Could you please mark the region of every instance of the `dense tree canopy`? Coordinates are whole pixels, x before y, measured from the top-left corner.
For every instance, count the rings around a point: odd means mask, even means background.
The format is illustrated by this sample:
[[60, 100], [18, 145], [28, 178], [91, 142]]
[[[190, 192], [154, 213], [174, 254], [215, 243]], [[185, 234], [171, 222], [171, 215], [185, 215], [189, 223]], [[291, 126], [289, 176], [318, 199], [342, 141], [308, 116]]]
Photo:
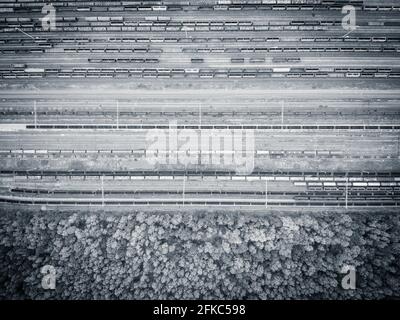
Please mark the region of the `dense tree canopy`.
[[[193, 213], [150, 213], [136, 212], [119, 214], [103, 213], [85, 213], [10, 211], [0, 213], [0, 298], [25, 298], [100, 299], [205, 298], [271, 299], [294, 298], [377, 298], [400, 296], [400, 215], [348, 213], [272, 214], [260, 216], [236, 213], [197, 212]], [[340, 271], [344, 264], [356, 267], [357, 290], [344, 290], [341, 286], [343, 275]], [[43, 275], [39, 272], [44, 264], [56, 267], [56, 290], [45, 290], [40, 286]]]

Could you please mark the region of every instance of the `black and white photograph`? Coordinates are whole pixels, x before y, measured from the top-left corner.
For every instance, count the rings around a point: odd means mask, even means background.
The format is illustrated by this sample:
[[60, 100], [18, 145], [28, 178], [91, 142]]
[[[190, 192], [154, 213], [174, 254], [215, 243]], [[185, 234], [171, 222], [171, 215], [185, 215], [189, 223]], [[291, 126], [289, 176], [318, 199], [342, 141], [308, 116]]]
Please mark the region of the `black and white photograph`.
[[[400, 300], [400, 0], [391, 0], [75, 0], [0, 0], [0, 300], [144, 300], [155, 303], [147, 313], [159, 319], [214, 315], [235, 319], [250, 312], [246, 301], [331, 300]], [[196, 302], [196, 307], [177, 305], [179, 301]]]

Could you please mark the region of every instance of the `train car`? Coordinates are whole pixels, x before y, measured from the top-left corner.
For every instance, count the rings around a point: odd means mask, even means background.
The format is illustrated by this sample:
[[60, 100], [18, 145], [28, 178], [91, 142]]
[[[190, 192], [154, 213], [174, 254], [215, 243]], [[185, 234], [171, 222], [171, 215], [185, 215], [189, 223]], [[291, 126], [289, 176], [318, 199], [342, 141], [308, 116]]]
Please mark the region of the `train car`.
[[237, 63], [241, 64], [239, 63], [244, 63], [244, 58], [231, 58], [231, 63]]
[[13, 69], [23, 69], [27, 68], [27, 65], [23, 63], [15, 63], [13, 64], [12, 64], [9, 66]]
[[249, 61], [251, 63], [263, 63], [265, 62], [265, 58], [250, 58]]
[[191, 63], [204, 63], [204, 59], [202, 58], [191, 58]]
[[346, 72], [346, 77], [349, 78], [358, 78], [362, 75], [360, 73], [356, 72], [348, 72], [347, 74]]
[[185, 73], [192, 74], [198, 74], [200, 70], [197, 68], [185, 68], [184, 71]]
[[275, 73], [287, 73], [291, 71], [291, 68], [289, 67], [274, 67], [273, 69], [272, 67], [272, 72]]
[[26, 68], [23, 70], [27, 73], [44, 73], [45, 71], [45, 69], [43, 68]]

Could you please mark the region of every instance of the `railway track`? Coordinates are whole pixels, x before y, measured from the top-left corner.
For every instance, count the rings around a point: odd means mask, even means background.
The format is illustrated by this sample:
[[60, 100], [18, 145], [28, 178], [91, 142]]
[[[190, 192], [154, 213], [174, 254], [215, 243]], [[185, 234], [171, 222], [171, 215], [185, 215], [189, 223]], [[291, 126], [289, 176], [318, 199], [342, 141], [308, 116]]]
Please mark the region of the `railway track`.
[[304, 73], [294, 72], [290, 72], [290, 69], [276, 69], [279, 71], [273, 71], [266, 69], [251, 69], [225, 70], [221, 71], [211, 70], [201, 70], [197, 69], [191, 70], [175, 71], [171, 68], [164, 71], [149, 68], [149, 69], [126, 70], [122, 69], [103, 69], [98, 71], [90, 69], [85, 69], [75, 72], [61, 72], [57, 69], [51, 70], [43, 70], [39, 69], [31, 72], [12, 72], [10, 73], [6, 70], [0, 70], [0, 77], [3, 79], [37, 79], [41, 78], [78, 79], [85, 79], [102, 78], [107, 79], [114, 78], [118, 79], [137, 78], [152, 78], [167, 79], [172, 78], [179, 79], [186, 78], [211, 79], [242, 78], [240, 79], [274, 78], [297, 79], [297, 78], [310, 79], [318, 78], [347, 79], [361, 78], [366, 79], [387, 79], [396, 79], [400, 78], [400, 69], [394, 72], [384, 73], [348, 72], [319, 72], [315, 73], [311, 72]]
[[[89, 176], [103, 176], [120, 177], [129, 176], [133, 177], [137, 176], [142, 177], [184, 177], [197, 176], [228, 177], [230, 178], [238, 176], [235, 171], [225, 170], [167, 170], [163, 171], [151, 170], [117, 170], [113, 171], [105, 170], [92, 170], [88, 171], [76, 170], [17, 170], [7, 170], [1, 169], [0, 175], [25, 176]], [[240, 177], [244, 179], [250, 177], [264, 178], [277, 176], [280, 177], [295, 177], [348, 178], [373, 178], [377, 177], [384, 178], [394, 178], [400, 181], [400, 172], [392, 171], [381, 171], [377, 172], [371, 171], [331, 171], [327, 172], [321, 171], [273, 171], [255, 170], [249, 175]]]
[[[22, 194], [53, 195], [91, 195], [95, 196], [104, 194], [105, 195], [155, 195], [159, 194], [170, 195], [181, 195], [183, 191], [177, 190], [82, 190], [40, 189], [18, 188], [12, 188], [9, 192]], [[344, 193], [341, 191], [308, 191], [304, 192], [284, 191], [227, 191], [221, 190], [209, 191], [211, 190], [196, 191], [186, 190], [185, 195], [206, 195], [210, 196], [219, 195], [242, 195], [263, 196], [267, 195], [274, 196], [288, 196], [311, 197], [325, 196], [334, 197], [345, 197]], [[348, 196], [362, 197], [387, 196], [400, 196], [400, 190], [396, 191], [348, 191]]]
[[0, 203], [10, 204], [29, 205], [67, 206], [155, 206], [205, 206], [209, 207], [220, 206], [236, 206], [259, 207], [265, 208], [269, 206], [290, 207], [379, 207], [399, 207], [400, 201], [395, 201], [391, 200], [385, 201], [381, 200], [375, 201], [343, 201], [306, 201], [274, 200], [266, 202], [260, 199], [230, 199], [226, 200], [218, 199], [213, 200], [207, 199], [162, 199], [93, 199], [42, 199], [0, 196]]
[[[135, 176], [148, 186], [144, 189], [139, 186], [135, 189], [127, 189], [118, 185], [108, 184], [108, 189], [100, 188], [97, 182], [91, 181], [82, 184], [77, 180], [67, 189], [56, 187], [49, 188], [50, 178], [58, 173], [41, 172], [41, 179], [35, 182], [35, 188], [20, 186], [27, 182], [18, 179], [18, 185], [7, 190], [3, 188], [0, 198], [0, 203], [59, 206], [186, 206], [226, 206], [266, 207], [271, 206], [288, 207], [393, 207], [397, 207], [400, 202], [400, 173], [375, 172], [371, 173], [366, 172], [328, 173], [324, 176], [320, 176], [322, 172], [306, 173], [302, 177], [297, 173], [289, 177], [275, 175], [262, 177], [258, 171], [256, 177], [249, 176], [239, 180], [237, 176], [213, 176], [217, 179], [223, 177], [223, 184], [217, 189], [213, 190], [207, 187], [207, 180], [194, 180], [198, 183], [185, 190], [184, 186], [177, 184], [172, 185], [167, 189], [161, 189], [156, 185], [152, 186], [151, 178], [165, 181], [166, 176], [172, 180], [191, 181], [197, 176], [185, 171], [184, 175], [165, 176], [146, 176], [144, 172], [137, 172], [144, 176]], [[264, 181], [269, 183], [270, 187], [262, 190], [259, 185], [249, 185], [248, 182]], [[126, 171], [122, 177], [120, 172], [107, 176], [113, 179], [126, 177]], [[230, 182], [241, 183], [241, 185], [228, 187]], [[72, 174], [91, 176], [84, 172], [75, 172]], [[1, 171], [0, 174], [7, 174], [3, 178], [9, 176], [10, 172]], [[216, 172], [203, 172], [209, 177]], [[103, 181], [105, 172], [98, 172], [104, 174], [97, 177]], [[18, 176], [27, 172], [12, 172]], [[39, 172], [28, 172], [36, 176]], [[83, 190], [77, 187], [87, 185]]]
[[[145, 150], [139, 151], [141, 150], [29, 150], [20, 149], [16, 150], [0, 150], [0, 157], [15, 158], [46, 158], [50, 159], [65, 158], [74, 158], [101, 157], [124, 158], [129, 157], [136, 158], [145, 157], [146, 153]], [[340, 151], [321, 151], [317, 150], [295, 151], [275, 150], [277, 151], [265, 150], [254, 150], [254, 156], [275, 159], [285, 158], [316, 159], [367, 159], [371, 160], [386, 159], [400, 159], [400, 155], [396, 153], [397, 154], [366, 155], [359, 155], [345, 154]], [[225, 154], [225, 152], [214, 152], [198, 151], [198, 157], [202, 157], [211, 154]], [[179, 153], [183, 154], [184, 152]]]
[[[309, 124], [305, 125], [297, 124], [299, 125], [283, 125], [247, 124], [235, 125], [215, 124], [211, 125], [205, 124], [177, 124], [175, 128], [179, 130], [184, 129], [197, 129], [204, 130], [202, 129], [239, 130], [400, 130], [400, 125], [358, 125], [341, 124], [337, 125], [313, 125]], [[169, 129], [171, 125], [167, 124], [88, 124], [26, 124], [26, 129], [46, 129], [44, 130], [56, 129], [62, 130], [69, 129], [84, 129], [88, 130], [97, 129], [108, 130], [112, 129], [131, 130], [136, 130], [141, 129], [145, 130], [160, 129]]]
[[[0, 202], [6, 205], [91, 206], [156, 206], [293, 207], [398, 207], [400, 198], [399, 141], [400, 17], [400, 5], [395, 1], [275, 1], [111, 1], [92, 4], [81, 0], [57, 1], [54, 5], [57, 15], [55, 30], [45, 31], [41, 23], [43, 3], [28, 0], [12, 1], [0, 0], [0, 88], [3, 99], [0, 103], [0, 163]], [[170, 120], [179, 120], [173, 128], [184, 133], [218, 130], [255, 130], [254, 147], [249, 151], [257, 157], [256, 171], [242, 176], [227, 165], [202, 162], [201, 156], [211, 150], [195, 150], [199, 156], [198, 164], [184, 168], [179, 164], [156, 166], [146, 162], [146, 131], [171, 129]], [[357, 29], [350, 32], [342, 25], [342, 8], [345, 4], [355, 6], [357, 16]], [[121, 188], [99, 188], [99, 180], [118, 183]], [[166, 147], [156, 153], [170, 154]], [[184, 190], [186, 181], [195, 185]], [[215, 154], [223, 155], [226, 150], [216, 150]], [[68, 168], [94, 168], [73, 170]]]
[[[400, 200], [400, 191], [347, 191], [347, 197], [344, 191], [328, 191], [324, 192], [320, 191], [293, 192], [289, 191], [228, 191], [224, 190], [208, 191], [198, 191], [184, 190], [185, 196], [201, 196], [211, 198], [218, 196], [222, 199], [225, 197], [237, 196], [260, 197], [275, 200], [275, 197], [283, 196], [287, 196], [297, 201], [322, 201], [326, 200], [333, 201], [346, 201], [346, 199], [351, 202], [356, 201], [376, 202], [377, 201], [396, 201]], [[79, 196], [85, 199], [91, 199], [98, 196], [132, 196], [139, 197], [150, 196], [154, 197], [159, 196], [182, 196], [183, 190], [55, 190], [16, 188], [9, 191], [13, 194], [32, 197], [33, 195], [42, 196], [61, 196], [65, 197], [72, 196], [76, 197]]]
[[[18, 2], [6, 1], [0, 19], [0, 51], [3, 55], [0, 61], [0, 81], [37, 81], [49, 79], [56, 81], [104, 79], [110, 81], [114, 79], [229, 79], [321, 79], [332, 80], [336, 79], [393, 80], [400, 78], [400, 70], [396, 59], [400, 50], [399, 23], [400, 7], [396, 4], [383, 5], [379, 3], [371, 5], [363, 1], [347, 3], [358, 9], [357, 23], [359, 28], [349, 36], [343, 31], [341, 9], [347, 2], [330, 1], [316, 4], [284, 4], [250, 3], [221, 4], [211, 1], [203, 5], [183, 3], [147, 6], [136, 3], [110, 2], [106, 5], [98, 2], [96, 9], [78, 1], [60, 2], [53, 4], [57, 14], [57, 31], [43, 33], [40, 16], [36, 11], [42, 4]], [[342, 55], [351, 56], [346, 63], [340, 61]], [[362, 65], [360, 58], [373, 58]], [[394, 58], [392, 63], [383, 62], [385, 58]], [[46, 57], [46, 64], [41, 61], [42, 55]], [[323, 57], [327, 58], [325, 62], [316, 61]], [[307, 66], [302, 65], [309, 57]], [[108, 11], [109, 7], [119, 11]]]

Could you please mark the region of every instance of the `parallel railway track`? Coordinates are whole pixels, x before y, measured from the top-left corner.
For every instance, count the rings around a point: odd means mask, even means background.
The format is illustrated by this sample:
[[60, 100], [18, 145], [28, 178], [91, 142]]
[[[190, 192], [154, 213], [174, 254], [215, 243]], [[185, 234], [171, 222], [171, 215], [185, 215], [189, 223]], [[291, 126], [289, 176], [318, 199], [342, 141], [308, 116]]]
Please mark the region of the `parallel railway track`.
[[[76, 170], [17, 170], [5, 170], [0, 170], [0, 175], [29, 176], [101, 176], [124, 177], [134, 176], [145, 177], [160, 177], [164, 176], [173, 177], [204, 176], [211, 176], [213, 177], [222, 176], [231, 178], [237, 176], [236, 171], [224, 170], [170, 170], [166, 171], [148, 170], [117, 170], [113, 171], [107, 170], [92, 170], [88, 171]], [[266, 171], [256, 170], [246, 177], [256, 177], [261, 178], [278, 176], [287, 177], [295, 176], [304, 177], [319, 177], [342, 178], [369, 178], [379, 177], [384, 178], [395, 178], [400, 181], [400, 172], [392, 171], [381, 171], [377, 172], [373, 171], [331, 171], [327, 172], [321, 171]], [[244, 178], [247, 176], [241, 176]]]
[[[376, 207], [395, 208], [400, 205], [399, 134], [400, 32], [400, 5], [395, 1], [338, 1], [334, 0], [308, 1], [121, 1], [93, 2], [76, 0], [55, 2], [57, 30], [45, 32], [41, 24], [43, 3], [27, 0], [10, 1], [0, 0], [0, 85], [3, 99], [0, 103], [1, 130], [0, 163], [0, 203], [4, 205], [28, 205], [62, 207], [111, 206], [192, 206], [265, 208], [270, 207]], [[169, 130], [169, 119], [180, 120], [172, 127], [187, 134], [203, 130], [255, 130], [255, 143], [250, 152], [258, 157], [252, 164], [258, 169], [246, 175], [239, 175], [228, 162], [216, 165], [200, 160], [189, 167], [178, 164], [155, 166], [146, 162], [145, 130]], [[353, 5], [357, 10], [357, 29], [350, 32], [342, 27], [343, 5]], [[168, 152], [160, 147], [156, 154]], [[97, 168], [71, 170], [67, 168]]]
[[[181, 195], [183, 191], [177, 190], [97, 190], [76, 190], [44, 189], [12, 188], [9, 192], [22, 194], [51, 195], [91, 195], [95, 196], [103, 194], [106, 195], [156, 195], [160, 194], [169, 195]], [[267, 195], [274, 196], [287, 196], [310, 197], [321, 197], [325, 196], [334, 197], [341, 197], [345, 194], [341, 191], [308, 191], [304, 192], [282, 191], [269, 191]], [[211, 196], [218, 195], [241, 195], [264, 196], [266, 195], [266, 191], [226, 191], [222, 190], [208, 191], [210, 190], [196, 191], [186, 190], [185, 195], [207, 195]], [[383, 196], [381, 197], [391, 196], [400, 197], [400, 189], [396, 191], [348, 191], [348, 195], [356, 197], [368, 197]]]
[[[205, 124], [177, 124], [176, 129], [206, 129], [253, 130], [400, 130], [400, 125], [361, 125], [357, 124], [353, 125], [346, 124], [334, 125], [313, 125], [309, 124], [305, 125], [297, 124], [299, 125], [269, 125], [261, 124], [237, 125], [215, 124], [211, 125]], [[111, 130], [109, 129], [133, 130], [142, 129], [146, 130], [157, 129], [168, 129], [170, 128], [169, 124], [88, 124], [26, 124], [26, 129], [43, 129], [47, 130], [52, 129], [88, 129], [86, 130], [96, 129]]]
[[274, 200], [267, 203], [263, 200], [259, 199], [230, 199], [224, 200], [218, 199], [216, 200], [204, 199], [152, 199], [94, 199], [90, 200], [86, 199], [51, 199], [17, 198], [0, 196], [0, 203], [7, 204], [33, 205], [66, 206], [103, 206], [107, 205], [114, 206], [211, 206], [236, 206], [259, 207], [265, 208], [269, 206], [290, 207], [375, 207], [396, 207], [400, 206], [400, 201], [395, 201], [391, 200], [385, 201], [381, 200], [375, 201], [348, 201], [347, 204], [344, 200], [340, 201], [306, 201]]

